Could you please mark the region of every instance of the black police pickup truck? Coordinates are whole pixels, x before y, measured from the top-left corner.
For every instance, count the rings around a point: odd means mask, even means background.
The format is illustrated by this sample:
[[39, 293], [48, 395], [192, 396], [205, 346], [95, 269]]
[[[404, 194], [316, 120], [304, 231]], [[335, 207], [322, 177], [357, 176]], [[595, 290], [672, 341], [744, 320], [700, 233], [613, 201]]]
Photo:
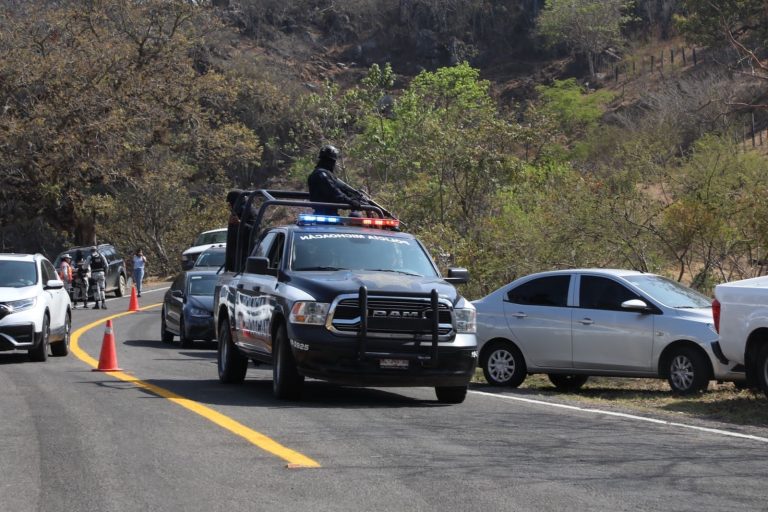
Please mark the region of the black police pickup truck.
[[[265, 209], [272, 206], [309, 207], [330, 205], [310, 202], [306, 193], [268, 190], [251, 191], [248, 210], [254, 212], [253, 222], [240, 222], [248, 232], [236, 249], [243, 256], [220, 276], [214, 306], [218, 343], [218, 374], [223, 383], [241, 383], [245, 378], [248, 362], [273, 364], [273, 392], [281, 399], [299, 399], [305, 377], [353, 386], [434, 386], [439, 402], [462, 403], [477, 362], [475, 307], [458, 293], [452, 284], [467, 282], [468, 272], [464, 269], [450, 269], [443, 278], [422, 244], [414, 236], [399, 231], [399, 222], [377, 206], [366, 207], [366, 217], [352, 217], [297, 214], [295, 223], [260, 229]], [[262, 203], [257, 215], [250, 206], [252, 201]], [[335, 204], [334, 207], [350, 209], [349, 205]]]

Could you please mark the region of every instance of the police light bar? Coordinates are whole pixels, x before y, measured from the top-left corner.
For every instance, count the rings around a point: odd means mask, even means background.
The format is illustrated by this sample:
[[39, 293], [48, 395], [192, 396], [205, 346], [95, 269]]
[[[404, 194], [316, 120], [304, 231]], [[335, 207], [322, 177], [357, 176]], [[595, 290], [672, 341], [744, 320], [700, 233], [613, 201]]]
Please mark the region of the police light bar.
[[399, 219], [393, 219], [370, 218], [356, 217], [345, 217], [321, 215], [309, 214], [299, 214], [299, 216], [297, 224], [301, 226], [316, 225], [336, 225], [357, 226], [377, 228], [386, 228], [395, 229], [399, 228]]

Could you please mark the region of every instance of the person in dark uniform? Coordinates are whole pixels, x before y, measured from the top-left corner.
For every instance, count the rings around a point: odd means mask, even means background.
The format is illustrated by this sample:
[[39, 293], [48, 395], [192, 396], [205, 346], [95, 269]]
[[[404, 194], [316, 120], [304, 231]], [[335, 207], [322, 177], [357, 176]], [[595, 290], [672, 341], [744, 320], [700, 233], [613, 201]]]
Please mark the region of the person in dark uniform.
[[235, 265], [237, 238], [240, 221], [240, 217], [236, 210], [236, 206], [243, 192], [241, 189], [233, 189], [228, 192], [226, 199], [229, 209], [229, 216], [227, 230], [227, 240], [225, 254], [225, 271], [233, 271]]
[[99, 309], [99, 303], [101, 303], [101, 309], [107, 309], [105, 298], [106, 275], [107, 269], [107, 263], [104, 257], [100, 254], [95, 246], [91, 248], [91, 258], [90, 262], [91, 272], [91, 276], [96, 286], [93, 293], [95, 303], [94, 304], [93, 309]]
[[[335, 203], [346, 203], [351, 205], [353, 210], [361, 210], [362, 204], [358, 198], [362, 195], [336, 178], [334, 170], [339, 153], [338, 149], [331, 145], [326, 145], [321, 148], [316, 166], [308, 178], [308, 184], [310, 200], [314, 202]], [[330, 207], [317, 207], [314, 214], [327, 215], [338, 215], [338, 209]]]

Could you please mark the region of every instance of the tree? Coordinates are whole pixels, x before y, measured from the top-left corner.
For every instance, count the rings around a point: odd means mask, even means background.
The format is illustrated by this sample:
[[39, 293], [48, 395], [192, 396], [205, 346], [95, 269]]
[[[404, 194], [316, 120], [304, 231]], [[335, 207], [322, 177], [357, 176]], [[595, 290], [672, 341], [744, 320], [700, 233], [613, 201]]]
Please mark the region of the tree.
[[597, 58], [603, 51], [622, 44], [621, 28], [629, 19], [626, 13], [632, 4], [631, 0], [547, 0], [545, 7], [538, 17], [538, 30], [547, 40], [554, 44], [565, 44], [573, 51], [584, 55], [587, 59], [591, 76], [595, 75]]
[[100, 0], [89, 2], [46, 2], [39, 0], [0, 10], [0, 45], [5, 56], [0, 62], [0, 103], [4, 105], [0, 121], [0, 132], [4, 133], [0, 149], [0, 174], [12, 177], [4, 185], [26, 199], [15, 214], [43, 219], [81, 244], [94, 243], [97, 216], [105, 214], [90, 199], [99, 195], [114, 196], [149, 175], [164, 175], [160, 160], [184, 171], [180, 179], [203, 192], [208, 184], [217, 182], [225, 169], [254, 165], [261, 153], [258, 137], [232, 114], [241, 84], [210, 69], [203, 71], [195, 60], [196, 50], [204, 44], [204, 34], [217, 26], [205, 9], [183, 0], [131, 2]]
[[[680, 17], [678, 21], [682, 31], [690, 41], [713, 46], [729, 45], [736, 49], [740, 57], [732, 66], [751, 77], [756, 77], [762, 80], [768, 80], [768, 59], [765, 54], [768, 49], [768, 11], [764, 0], [684, 0], [686, 15]], [[758, 105], [744, 103], [735, 106], [749, 110], [755, 108], [768, 109], [768, 104], [763, 102]], [[746, 69], [743, 62], [747, 63]]]

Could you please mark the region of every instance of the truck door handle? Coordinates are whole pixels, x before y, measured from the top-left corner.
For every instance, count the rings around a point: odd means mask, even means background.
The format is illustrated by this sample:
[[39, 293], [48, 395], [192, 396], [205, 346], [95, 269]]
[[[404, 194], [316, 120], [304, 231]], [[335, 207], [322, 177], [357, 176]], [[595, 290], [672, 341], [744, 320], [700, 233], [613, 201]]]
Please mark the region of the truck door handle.
[[518, 318], [526, 318], [528, 315], [522, 312], [516, 312], [518, 313], [513, 313], [512, 316]]
[[588, 318], [584, 318], [578, 321], [584, 325], [590, 325], [594, 323], [594, 322], [592, 319]]

